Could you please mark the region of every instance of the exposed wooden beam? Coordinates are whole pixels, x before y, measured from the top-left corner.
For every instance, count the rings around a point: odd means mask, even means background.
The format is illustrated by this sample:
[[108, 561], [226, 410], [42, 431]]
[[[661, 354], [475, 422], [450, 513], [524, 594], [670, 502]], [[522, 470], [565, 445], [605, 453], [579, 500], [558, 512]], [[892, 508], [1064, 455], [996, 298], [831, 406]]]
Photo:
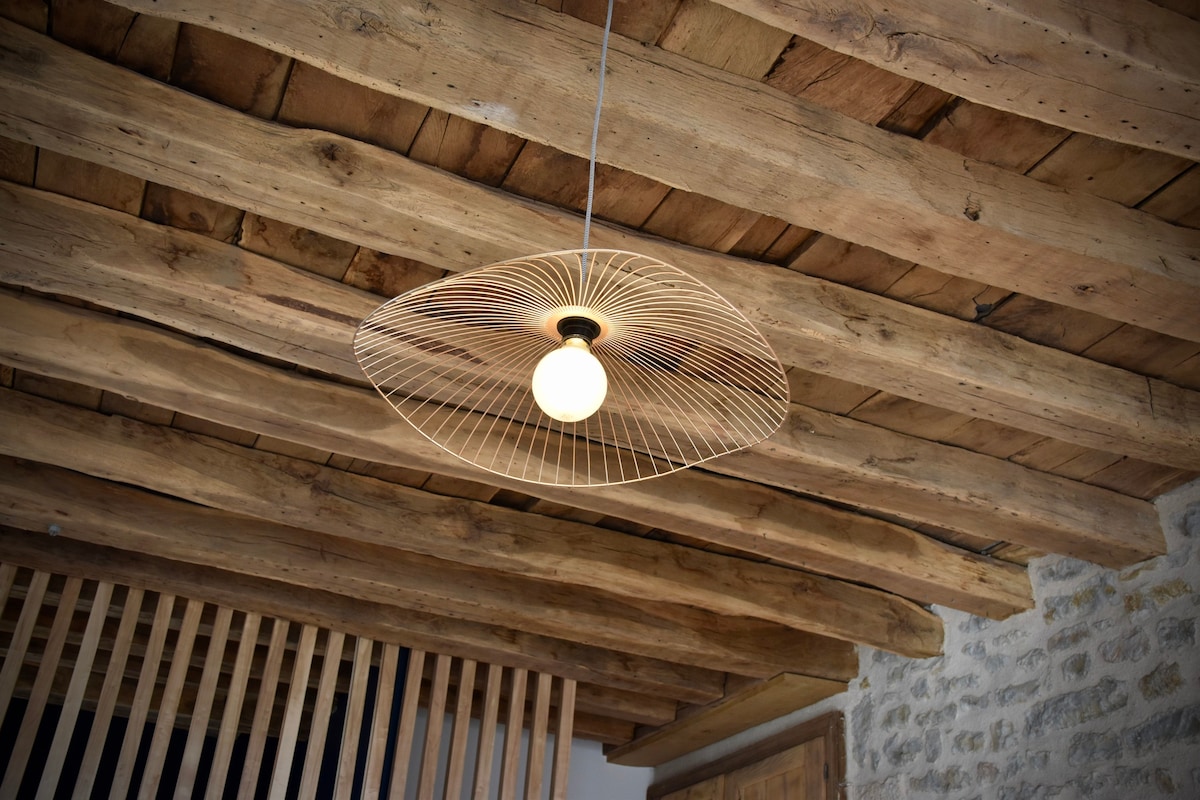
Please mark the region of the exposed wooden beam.
[[1196, 160], [1200, 150], [1200, 23], [1146, 0], [1111, 0], [1100, 2], [1019, 0], [1001, 3], [978, 3], [967, 0], [871, 0], [836, 7], [810, 0], [717, 0], [721, 5], [879, 67], [984, 105], [1091, 135]]
[[[22, 115], [0, 113], [0, 132], [96, 161], [272, 217], [453, 269], [464, 269], [533, 250], [556, 250], [577, 237], [580, 223], [573, 215], [490, 190], [374, 147], [329, 134], [293, 130], [254, 119], [104, 63], [23, 31], [41, 74], [73, 76], [68, 84], [28, 88], [27, 65], [0, 63], [0, 96]], [[596, 245], [640, 250], [681, 265], [725, 295], [762, 328], [786, 363], [1078, 444], [1184, 468], [1197, 468], [1197, 433], [1169, 388], [1162, 402], [1145, 379], [983, 327], [778, 268], [696, 251], [600, 225], [593, 236]], [[1189, 254], [1200, 251], [1200, 235], [1185, 231], [1178, 235], [1191, 238]], [[77, 89], [78, 73], [96, 78]], [[1177, 296], [1195, 296], [1194, 290], [1179, 289]]]
[[606, 753], [607, 761], [627, 766], [656, 766], [844, 691], [846, 684], [784, 673], [738, 690], [707, 706], [682, 714], [674, 721], [639, 734], [635, 739]]
[[[156, 329], [38, 299], [0, 292], [0, 329], [7, 331], [0, 349], [0, 361], [69, 380], [105, 386], [117, 392], [208, 419], [361, 458], [471, 477], [470, 469], [446, 455], [398, 420], [368, 391], [299, 376], [242, 359]], [[1029, 601], [1027, 578], [1018, 570], [927, 541], [910, 530], [820, 506], [766, 487], [737, 482], [698, 471], [689, 471], [655, 481], [589, 491], [554, 489], [489, 476], [489, 480], [550, 499], [664, 527], [753, 552], [765, 541], [772, 545], [769, 552], [791, 552], [827, 572], [835, 569], [862, 580], [923, 597], [940, 586], [940, 595], [1000, 617]], [[215, 376], [205, 393], [195, 392], [196, 374]], [[861, 522], [869, 534], [869, 541], [859, 544], [853, 534]], [[81, 339], [76, 332], [81, 325], [92, 330]]]
[[[1200, 235], [1083, 193], [1055, 188], [924, 143], [874, 128], [755, 82], [622, 37], [612, 37], [600, 160], [671, 185], [888, 252], [900, 258], [1191, 340], [1200, 340], [1192, 299], [1200, 285]], [[584, 157], [590, 149], [590, 131], [578, 121], [590, 119], [595, 95], [595, 62], [579, 55], [599, 52], [600, 31], [592, 25], [533, 4], [490, 0], [448, 0], [435, 5], [393, 4], [364, 18], [334, 0], [263, 0], [250, 11], [235, 0], [194, 5], [183, 0], [122, 0], [125, 7], [221, 30], [295, 57], [381, 91], [399, 95]]]
[[[654, 541], [578, 523], [468, 500], [448, 498], [295, 459], [76, 408], [0, 388], [0, 426], [12, 432], [0, 444], [0, 452], [138, 486], [223, 510], [348, 539], [567, 586], [586, 586], [637, 602], [688, 606], [727, 616], [756, 618], [792, 628], [852, 641], [878, 626], [917, 626], [906, 617], [915, 607], [893, 595], [770, 564], [728, 557], [679, 545]], [[809, 664], [806, 671], [825, 674], [853, 658], [850, 647], [830, 646], [831, 665]], [[821, 642], [813, 641], [815, 655]]]
[[655, 693], [693, 703], [706, 703], [721, 696], [724, 678], [721, 673], [653, 658], [645, 658], [516, 631], [505, 626], [494, 627], [352, 598], [336, 593], [307, 589], [299, 593], [291, 584], [156, 557], [137, 552], [0, 526], [0, 561], [95, 580], [108, 580], [147, 590], [197, 598], [243, 610], [341, 630], [351, 634], [410, 647], [433, 647], [452, 655], [558, 674], [585, 682], [629, 691]]
[[[378, 297], [197, 234], [159, 226], [134, 217], [18, 185], [0, 182], [0, 251], [8, 256], [0, 266], [0, 280], [49, 292], [64, 293], [144, 317], [175, 328], [355, 381], [363, 380], [349, 347], [353, 327], [378, 304]], [[897, 311], [891, 330], [906, 329], [912, 342], [926, 336], [953, 343], [981, 331], [978, 351], [966, 342], [961, 357], [999, 365], [1014, 357], [1042, 388], [1036, 414], [1048, 413], [1041, 401], [1058, 395], [1064, 408], [1053, 428], [1066, 427], [1090, 444], [1134, 453], [1153, 461], [1200, 469], [1200, 432], [1194, 422], [1200, 415], [1200, 393], [1154, 380], [923, 311], [913, 320], [903, 305], [885, 300], [885, 311]], [[775, 322], [792, 330], [804, 327], [803, 312], [778, 307]], [[882, 309], [865, 306], [849, 316], [879, 317]], [[768, 268], [771, 274], [786, 276], [778, 291], [788, 291], [789, 272]], [[772, 484], [771, 474], [779, 474], [776, 464], [768, 473], [748, 476]], [[793, 450], [798, 461], [803, 462], [807, 446]], [[988, 350], [982, 345], [993, 338], [1000, 350]], [[940, 330], [942, 322], [956, 329]], [[928, 325], [924, 334], [915, 326]]]
[[[365, 600], [573, 641], [578, 643], [759, 677], [791, 662], [808, 666], [813, 649], [840, 646], [811, 634], [752, 619], [724, 617], [679, 605], [640, 603], [584, 588], [568, 588], [463, 566], [378, 545], [367, 544], [212, 510], [52, 467], [0, 458], [1, 522], [28, 529], [57, 524], [64, 535], [162, 557], [351, 596]], [[939, 652], [942, 632], [937, 617], [914, 607], [909, 614], [882, 627], [882, 636], [870, 635], [873, 646], [922, 657]]]

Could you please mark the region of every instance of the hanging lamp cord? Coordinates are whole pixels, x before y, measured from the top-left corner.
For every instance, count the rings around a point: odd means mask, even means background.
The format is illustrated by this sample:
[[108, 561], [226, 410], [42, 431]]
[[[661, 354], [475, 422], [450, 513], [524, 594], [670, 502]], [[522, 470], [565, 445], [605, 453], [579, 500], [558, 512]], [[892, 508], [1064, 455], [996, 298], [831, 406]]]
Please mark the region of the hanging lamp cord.
[[606, 65], [613, 12], [614, 0], [608, 0], [600, 61], [598, 90], [591, 139], [585, 219], [583, 238], [583, 252], [581, 261], [582, 281], [586, 285], [588, 271], [590, 234], [592, 221], [595, 184], [595, 175], [597, 156], [597, 145], [605, 83]]

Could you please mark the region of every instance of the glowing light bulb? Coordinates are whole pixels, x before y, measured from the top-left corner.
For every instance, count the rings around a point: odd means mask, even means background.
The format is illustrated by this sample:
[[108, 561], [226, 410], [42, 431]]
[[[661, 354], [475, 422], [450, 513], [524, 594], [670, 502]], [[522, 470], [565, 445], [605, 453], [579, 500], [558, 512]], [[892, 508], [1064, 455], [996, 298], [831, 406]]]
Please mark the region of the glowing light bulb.
[[567, 336], [559, 348], [548, 353], [539, 361], [533, 373], [532, 388], [535, 400], [544, 413], [561, 422], [575, 422], [583, 420], [594, 414], [604, 401], [607, 391], [607, 378], [604, 368], [591, 352], [588, 340], [580, 336]]

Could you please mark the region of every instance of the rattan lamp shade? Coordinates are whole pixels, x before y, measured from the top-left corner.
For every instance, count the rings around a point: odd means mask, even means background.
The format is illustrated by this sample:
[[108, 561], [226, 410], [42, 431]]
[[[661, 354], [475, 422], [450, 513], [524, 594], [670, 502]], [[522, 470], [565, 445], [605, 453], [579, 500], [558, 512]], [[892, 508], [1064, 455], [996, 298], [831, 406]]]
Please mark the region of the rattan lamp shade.
[[[421, 433], [450, 453], [485, 470], [529, 482], [567, 486], [594, 486], [628, 482], [662, 475], [752, 445], [777, 431], [787, 412], [788, 390], [782, 367], [770, 346], [738, 310], [700, 281], [659, 260], [626, 251], [590, 249], [530, 256], [457, 274], [416, 289], [387, 302], [363, 321], [353, 343], [360, 365], [384, 398]], [[608, 393], [598, 412], [580, 422], [562, 423], [547, 416], [534, 401], [530, 378], [541, 358], [561, 345], [557, 322], [578, 315], [594, 320], [600, 329], [590, 348], [608, 375]]]

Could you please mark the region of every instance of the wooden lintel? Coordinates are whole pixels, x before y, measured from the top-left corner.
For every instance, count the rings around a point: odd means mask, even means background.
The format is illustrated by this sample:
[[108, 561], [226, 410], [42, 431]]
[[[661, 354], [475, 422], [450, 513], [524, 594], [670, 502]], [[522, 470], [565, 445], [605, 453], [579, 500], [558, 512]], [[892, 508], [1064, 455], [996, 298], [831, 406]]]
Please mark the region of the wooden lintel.
[[812, 704], [844, 691], [847, 684], [785, 673], [738, 690], [707, 706], [682, 714], [674, 721], [640, 734], [637, 738], [608, 752], [607, 761], [626, 766], [655, 766]]
[[[1191, 340], [1200, 339], [1200, 329], [1191, 300], [1200, 282], [1196, 259], [1200, 235], [1081, 192], [1063, 190], [849, 118], [752, 81], [622, 37], [612, 37], [605, 102], [605, 135], [599, 139], [599, 160], [665, 183], [893, 254], [900, 258]], [[251, 14], [236, 0], [192, 4], [181, 0], [121, 0], [129, 8], [219, 30], [284, 53], [356, 82], [583, 156], [589, 152], [589, 131], [575, 122], [590, 117], [594, 95], [594, 64], [578, 54], [598, 51], [600, 31], [593, 25], [538, 6], [490, 0], [448, 0], [432, 6], [391, 6], [366, 25], [334, 0], [316, 0], [297, 7], [282, 0], [259, 1]]]

